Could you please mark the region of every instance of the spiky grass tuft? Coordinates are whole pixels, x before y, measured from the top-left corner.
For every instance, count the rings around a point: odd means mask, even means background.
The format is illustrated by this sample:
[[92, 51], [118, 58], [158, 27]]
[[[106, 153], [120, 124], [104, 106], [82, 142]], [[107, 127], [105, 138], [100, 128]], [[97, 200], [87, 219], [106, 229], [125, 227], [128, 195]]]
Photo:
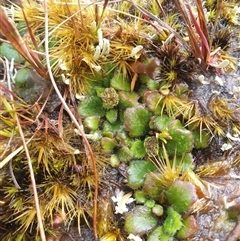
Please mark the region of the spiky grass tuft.
[[168, 44], [164, 44], [158, 51], [159, 57], [162, 60], [160, 72], [160, 79], [166, 81], [173, 82], [177, 82], [184, 81], [188, 84], [192, 81], [193, 77], [193, 75], [196, 71], [196, 68], [194, 66], [194, 62], [188, 54], [180, 49], [180, 45], [174, 42], [172, 42]]

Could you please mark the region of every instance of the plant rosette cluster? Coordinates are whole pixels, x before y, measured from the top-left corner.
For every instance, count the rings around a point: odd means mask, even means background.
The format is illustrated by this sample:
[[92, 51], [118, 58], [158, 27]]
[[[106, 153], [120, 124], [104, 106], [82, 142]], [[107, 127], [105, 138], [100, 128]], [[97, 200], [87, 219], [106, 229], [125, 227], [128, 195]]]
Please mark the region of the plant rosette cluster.
[[[164, 114], [164, 106], [160, 104], [155, 108], [153, 103], [161, 102], [161, 96], [157, 90], [150, 91], [147, 84], [153, 80], [148, 78], [141, 82], [139, 88], [143, 94], [130, 90], [130, 81], [116, 70], [110, 70], [104, 82], [95, 78], [94, 88], [89, 88], [89, 96], [84, 97], [80, 102], [78, 108], [80, 115], [84, 117], [84, 127], [89, 138], [96, 142], [101, 142], [102, 151], [110, 156], [110, 165], [115, 168], [122, 162], [127, 163], [127, 185], [134, 190], [134, 197], [137, 204], [133, 210], [129, 211], [127, 207], [128, 203], [132, 202], [131, 194], [121, 193], [112, 201], [116, 202], [116, 212], [125, 215], [125, 231], [130, 235], [134, 235], [138, 237], [147, 236], [148, 240], [155, 240], [157, 236], [159, 240], [170, 240], [176, 235], [181, 238], [190, 237], [196, 233], [198, 229], [195, 218], [191, 214], [194, 210], [193, 206], [198, 201], [197, 188], [202, 193], [206, 192], [202, 186], [198, 186], [200, 179], [193, 171], [194, 164], [191, 152], [193, 148], [204, 148], [208, 146], [209, 136], [203, 130], [201, 135], [199, 129], [190, 130], [183, 126], [180, 120], [175, 117]], [[176, 226], [172, 227], [171, 223], [175, 222]], [[105, 70], [111, 69], [108, 65]]]

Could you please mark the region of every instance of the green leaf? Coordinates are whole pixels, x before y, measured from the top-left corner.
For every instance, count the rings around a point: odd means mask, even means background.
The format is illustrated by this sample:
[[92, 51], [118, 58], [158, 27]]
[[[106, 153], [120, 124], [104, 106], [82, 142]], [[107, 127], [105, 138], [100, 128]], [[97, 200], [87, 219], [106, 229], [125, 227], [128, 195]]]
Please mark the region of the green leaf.
[[130, 161], [133, 157], [132, 153], [128, 147], [126, 146], [121, 147], [117, 152], [117, 155], [120, 161], [125, 162]]
[[169, 117], [168, 116], [163, 114], [164, 115], [158, 116], [153, 116], [151, 119], [150, 124], [149, 124], [151, 129], [155, 129], [155, 130], [163, 132], [162, 131], [166, 129], [167, 129], [170, 123], [174, 121], [174, 119]]
[[190, 238], [194, 236], [198, 230], [198, 225], [196, 220], [194, 216], [192, 215], [189, 216], [181, 222], [183, 222], [183, 225], [181, 229], [177, 232], [177, 237], [181, 239], [186, 239]]
[[161, 205], [157, 204], [152, 208], [152, 212], [157, 216], [162, 216], [164, 211], [163, 212], [163, 207]]
[[157, 225], [158, 218], [153, 216], [151, 209], [144, 206], [136, 206], [134, 210], [126, 215], [124, 227], [125, 231], [130, 234], [131, 233], [135, 235], [142, 235], [148, 232], [152, 229]]
[[128, 134], [132, 137], [138, 137], [142, 136], [146, 134], [149, 128], [149, 123], [151, 116], [150, 112], [145, 108], [142, 106], [135, 106], [137, 107], [128, 108], [125, 110], [124, 115], [124, 123], [125, 129], [130, 133]]
[[25, 84], [30, 73], [30, 70], [25, 68], [20, 69], [18, 70], [16, 75], [14, 79], [15, 85], [19, 87], [23, 87]]
[[97, 116], [89, 116], [85, 118], [84, 122], [84, 126], [88, 128], [90, 130], [94, 131], [98, 129], [99, 125], [99, 117]]
[[151, 111], [155, 113], [153, 114], [161, 114], [162, 108], [161, 104], [160, 106], [160, 100], [164, 97], [158, 92], [160, 91], [147, 91], [144, 95], [144, 99], [148, 108]]
[[134, 157], [139, 158], [143, 158], [146, 154], [146, 150], [144, 146], [144, 142], [140, 140], [136, 140], [136, 141], [132, 143], [132, 145], [130, 149], [134, 156]]
[[0, 56], [5, 57], [6, 57], [10, 62], [13, 58], [15, 63], [24, 63], [25, 61], [25, 60], [17, 51], [11, 44], [6, 43], [2, 43], [0, 46]]
[[165, 232], [164, 234], [163, 228], [162, 226], [158, 226], [158, 227], [154, 229], [154, 230], [150, 232], [147, 238], [147, 241], [172, 241], [173, 239], [173, 237], [168, 235]]
[[163, 229], [164, 233], [165, 233], [173, 237], [178, 230], [180, 230], [183, 225], [181, 219], [181, 215], [172, 208], [170, 206], [167, 211], [167, 216], [163, 224]]
[[149, 161], [139, 160], [138, 160], [131, 161], [131, 162], [127, 172], [128, 174], [127, 181], [128, 179], [128, 187], [129, 185], [132, 189], [136, 189], [142, 186], [144, 182], [145, 178], [145, 175], [149, 172], [157, 170], [153, 163]]
[[96, 115], [103, 116], [105, 114], [105, 110], [102, 105], [102, 101], [99, 97], [95, 96], [91, 96], [89, 97], [88, 97], [81, 102], [78, 107], [79, 114], [83, 116], [84, 117]]
[[130, 91], [130, 82], [127, 77], [124, 76], [123, 73], [120, 72], [116, 72], [110, 82], [110, 86], [116, 90]]
[[197, 201], [198, 197], [196, 191], [196, 187], [191, 183], [186, 181], [176, 180], [169, 188], [166, 192], [166, 194], [168, 201], [174, 208], [177, 212], [182, 213], [189, 211], [193, 204]]
[[108, 111], [107, 111], [106, 115], [106, 119], [112, 124], [116, 122], [118, 115], [118, 111], [116, 109], [112, 109]]
[[144, 204], [146, 202], [147, 198], [146, 193], [144, 191], [140, 190], [136, 190], [134, 193], [134, 197], [136, 201], [136, 203], [140, 204]]
[[107, 152], [112, 152], [115, 147], [116, 147], [117, 143], [115, 139], [107, 137], [103, 137], [101, 140], [101, 145], [104, 151]]
[[172, 138], [171, 140], [167, 140], [167, 142], [165, 145], [167, 152], [170, 155], [179, 155], [190, 152], [193, 148], [193, 137], [192, 133], [188, 130], [184, 128], [183, 128], [168, 129], [170, 130], [168, 132]]
[[150, 172], [146, 174], [143, 186], [143, 189], [146, 193], [151, 199], [157, 200], [159, 199], [162, 192], [164, 188], [164, 186], [161, 180], [163, 175], [158, 172]]

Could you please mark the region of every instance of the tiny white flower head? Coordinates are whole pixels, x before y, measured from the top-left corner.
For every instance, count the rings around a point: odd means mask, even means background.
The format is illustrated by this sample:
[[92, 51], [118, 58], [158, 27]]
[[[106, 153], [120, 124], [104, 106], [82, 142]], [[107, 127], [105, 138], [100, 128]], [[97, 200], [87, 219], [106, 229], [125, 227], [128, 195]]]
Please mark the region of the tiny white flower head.
[[117, 213], [123, 214], [123, 213], [128, 211], [128, 209], [126, 205], [127, 204], [128, 204], [134, 201], [134, 199], [129, 197], [133, 196], [132, 195], [132, 193], [130, 192], [126, 194], [123, 193], [125, 192], [118, 190], [120, 189], [117, 189], [115, 195], [116, 196], [111, 197], [114, 203], [117, 203], [115, 207], [115, 214], [119, 214]]
[[66, 64], [66, 62], [65, 62], [61, 59], [59, 59], [58, 64], [60, 69], [63, 70], [69, 70], [69, 69]]
[[225, 59], [219, 63], [211, 63], [210, 65], [213, 67], [218, 68], [216, 69], [221, 69], [225, 68], [229, 65], [230, 61], [226, 59]]
[[61, 74], [63, 82], [67, 85], [71, 84], [70, 83], [70, 79], [69, 78], [65, 78], [67, 77], [63, 74]]
[[100, 27], [97, 31], [98, 37], [99, 45], [102, 50], [103, 47], [103, 36], [101, 28]]
[[239, 8], [236, 4], [236, 7], [235, 5], [232, 11], [232, 17], [233, 15], [232, 20], [233, 24], [238, 25], [239, 25], [239, 20], [238, 22], [239, 17], [238, 16], [240, 13], [240, 6]]
[[233, 141], [239, 141], [240, 143], [240, 138], [237, 136], [239, 135], [233, 136], [228, 132], [226, 135], [227, 138]]
[[131, 239], [133, 241], [142, 241], [142, 239], [138, 236], [133, 235], [135, 234], [129, 234], [129, 237], [128, 235], [127, 239]]
[[101, 52], [101, 48], [98, 44], [98, 46], [96, 46], [95, 52], [93, 58], [95, 60], [99, 59]]
[[232, 148], [232, 145], [227, 143], [225, 143], [221, 146], [221, 150], [224, 151], [228, 150]]
[[85, 99], [87, 97], [78, 93], [75, 94], [76, 99], [80, 100], [81, 101]]
[[223, 86], [224, 85], [224, 81], [221, 77], [217, 76], [215, 78], [215, 83], [220, 86]]
[[138, 59], [140, 57], [143, 47], [142, 45], [137, 45], [139, 46], [134, 47], [131, 52], [131, 57], [136, 58], [134, 59]]
[[200, 75], [198, 78], [198, 80], [199, 80], [201, 84], [206, 85], [210, 84], [210, 82], [203, 80], [205, 79], [204, 75]]
[[108, 39], [104, 38], [103, 39], [103, 44], [102, 51], [102, 55], [108, 55], [110, 51], [110, 41]]
[[80, 154], [81, 153], [79, 149], [75, 149], [73, 154], [76, 155]]

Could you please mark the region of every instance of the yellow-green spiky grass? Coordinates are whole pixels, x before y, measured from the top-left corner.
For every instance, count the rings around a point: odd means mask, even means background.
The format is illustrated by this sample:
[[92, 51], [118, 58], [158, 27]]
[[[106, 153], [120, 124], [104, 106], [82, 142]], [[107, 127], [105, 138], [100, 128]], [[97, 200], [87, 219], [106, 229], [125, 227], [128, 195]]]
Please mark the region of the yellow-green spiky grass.
[[203, 165], [197, 167], [196, 172], [200, 177], [209, 177], [211, 178], [216, 177], [220, 177], [225, 175], [230, 172], [231, 166], [232, 166], [230, 162], [226, 161], [219, 161], [221, 162], [217, 162], [207, 163]]
[[158, 55], [159, 59], [163, 62], [159, 65], [161, 66], [159, 75], [160, 79], [173, 84], [181, 81], [185, 82], [189, 85], [190, 85], [193, 78], [193, 74], [198, 71], [191, 56], [186, 52], [181, 49], [179, 44], [173, 39], [170, 39], [168, 44], [167, 40], [166, 41], [167, 43], [163, 43], [163, 44], [158, 51]]
[[[81, 4], [77, 1], [70, 2], [60, 1], [59, 2], [49, 1], [48, 5], [49, 11], [49, 16], [48, 20], [50, 45], [52, 41], [53, 43], [49, 50], [52, 61], [52, 68], [55, 75], [60, 77], [59, 79], [63, 78], [65, 83], [69, 84], [71, 89], [75, 93], [82, 94], [86, 83], [85, 74], [94, 73], [102, 70], [103, 66], [109, 63], [115, 63], [116, 68], [120, 67], [124, 74], [132, 71], [128, 65], [128, 61], [133, 62], [141, 55], [134, 53], [134, 48], [140, 45], [149, 45], [154, 31], [153, 27], [149, 27], [144, 20], [140, 17], [129, 14], [128, 11], [123, 12], [124, 8], [120, 4], [118, 9], [112, 9], [110, 4], [108, 8], [104, 10], [104, 16], [101, 17], [101, 22], [96, 22], [98, 18], [95, 10], [96, 4], [101, 8], [101, 3]], [[30, 4], [23, 2], [24, 10], [29, 24], [34, 30], [35, 34], [43, 32], [44, 12], [43, 5], [38, 4], [33, 11]], [[24, 19], [20, 11], [16, 11], [16, 16], [20, 19]], [[126, 16], [126, 19], [116, 18], [116, 14]], [[33, 18], [31, 14], [32, 10], [37, 17]], [[38, 11], [37, 15], [34, 11]]]
[[162, 144], [162, 153], [161, 155], [157, 157], [153, 156], [152, 158], [150, 155], [150, 160], [153, 162], [156, 167], [158, 171], [161, 175], [161, 177], [158, 177], [158, 179], [161, 183], [164, 188], [168, 188], [175, 180], [179, 178], [181, 173], [182, 173], [183, 167], [180, 163], [179, 166], [176, 162], [176, 156], [174, 157], [172, 161], [170, 161], [169, 157], [165, 148], [164, 144]]
[[201, 135], [202, 130], [206, 129], [209, 132], [213, 135], [215, 134], [218, 135], [222, 135], [224, 134], [224, 130], [221, 125], [218, 124], [212, 116], [210, 112], [202, 109], [203, 107], [198, 106], [200, 105], [195, 105], [192, 111], [192, 115], [188, 119], [185, 125], [190, 127], [188, 128], [192, 129], [199, 128]]
[[231, 100], [226, 99], [214, 98], [216, 99], [212, 99], [209, 103], [208, 106], [212, 113], [214, 119], [220, 120], [226, 123], [226, 122], [234, 119], [234, 114], [239, 110], [239, 106], [235, 103], [231, 103]]
[[184, 181], [188, 181], [192, 183], [201, 190], [201, 191], [204, 195], [208, 195], [208, 194], [205, 183], [204, 182], [200, 177], [199, 175], [195, 173], [192, 169], [188, 168], [184, 171], [184, 164], [182, 161], [178, 162], [176, 161], [176, 157], [175, 155], [171, 161], [170, 159], [165, 148], [164, 144], [163, 143], [161, 151], [162, 149], [162, 153], [160, 156], [156, 157], [149, 157], [156, 167], [158, 171], [161, 175], [157, 175], [156, 177], [160, 183], [161, 183], [163, 188], [165, 189], [169, 188], [174, 181], [178, 179]]
[[174, 117], [178, 117], [180, 114], [184, 119], [188, 119], [190, 117], [194, 106], [192, 102], [188, 101], [188, 99], [184, 97], [173, 95], [175, 94], [169, 94], [165, 96], [164, 96], [162, 100], [161, 101], [162, 109], [162, 113], [165, 112], [170, 116]]

